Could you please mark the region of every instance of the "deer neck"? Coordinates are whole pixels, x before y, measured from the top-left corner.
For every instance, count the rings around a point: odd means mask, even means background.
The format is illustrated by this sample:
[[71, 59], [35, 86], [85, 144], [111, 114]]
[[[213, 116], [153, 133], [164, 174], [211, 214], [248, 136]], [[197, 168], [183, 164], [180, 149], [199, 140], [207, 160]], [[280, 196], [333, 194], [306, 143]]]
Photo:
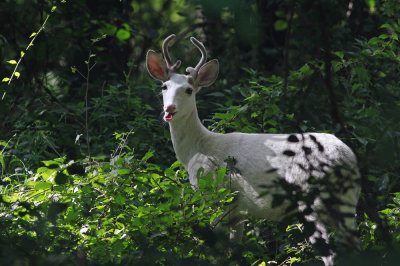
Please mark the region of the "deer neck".
[[191, 113], [175, 121], [174, 120], [169, 123], [172, 142], [177, 157], [185, 167], [187, 166], [189, 161], [195, 154], [199, 152], [200, 141], [212, 133], [205, 128], [200, 121], [197, 110], [195, 105]]

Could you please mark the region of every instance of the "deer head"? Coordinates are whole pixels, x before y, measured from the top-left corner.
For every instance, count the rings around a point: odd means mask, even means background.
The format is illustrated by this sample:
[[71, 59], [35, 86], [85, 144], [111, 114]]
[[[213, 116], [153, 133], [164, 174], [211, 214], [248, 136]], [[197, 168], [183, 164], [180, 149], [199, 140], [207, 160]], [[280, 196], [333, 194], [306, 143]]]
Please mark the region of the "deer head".
[[171, 62], [168, 47], [168, 43], [175, 37], [174, 33], [165, 39], [163, 43], [162, 48], [164, 59], [151, 49], [147, 52], [146, 64], [149, 74], [155, 79], [162, 82], [162, 90], [164, 110], [164, 120], [170, 122], [173, 120], [180, 120], [177, 118], [183, 117], [191, 113], [195, 108], [195, 94], [199, 91], [201, 87], [207, 87], [214, 83], [218, 75], [219, 69], [219, 65], [218, 60], [214, 59], [206, 63], [207, 57], [207, 53], [203, 44], [193, 37], [190, 38], [191, 42], [201, 51], [201, 58], [198, 64], [194, 67], [189, 67], [185, 70], [190, 74], [179, 74], [175, 71], [182, 65], [180, 60], [173, 64]]

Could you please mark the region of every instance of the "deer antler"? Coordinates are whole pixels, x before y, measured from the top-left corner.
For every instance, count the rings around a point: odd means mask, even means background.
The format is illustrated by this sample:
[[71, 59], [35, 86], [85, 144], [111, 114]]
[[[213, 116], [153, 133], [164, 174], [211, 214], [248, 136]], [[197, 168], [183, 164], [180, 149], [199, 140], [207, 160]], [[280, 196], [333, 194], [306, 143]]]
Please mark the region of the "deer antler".
[[175, 72], [180, 66], [181, 65], [181, 61], [179, 60], [174, 64], [171, 63], [171, 60], [169, 55], [168, 44], [171, 40], [175, 38], [177, 36], [174, 34], [172, 34], [166, 38], [163, 43], [162, 48], [163, 53], [165, 62], [166, 62], [167, 67], [171, 72]]
[[187, 71], [194, 80], [197, 78], [197, 77], [199, 70], [206, 62], [207, 57], [207, 53], [206, 49], [202, 43], [195, 38], [191, 36], [190, 40], [200, 51], [202, 56], [199, 62], [195, 67], [196, 68], [190, 67], [186, 68], [186, 73]]

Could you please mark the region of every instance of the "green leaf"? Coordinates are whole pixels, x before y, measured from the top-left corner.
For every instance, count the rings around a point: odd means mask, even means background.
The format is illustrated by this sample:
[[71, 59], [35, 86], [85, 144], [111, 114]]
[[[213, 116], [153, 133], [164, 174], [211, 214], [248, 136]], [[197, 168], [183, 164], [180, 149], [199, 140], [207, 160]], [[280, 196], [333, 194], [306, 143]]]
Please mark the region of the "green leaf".
[[9, 64], [17, 64], [17, 61], [15, 60], [11, 60], [7, 61]]
[[372, 13], [375, 12], [375, 4], [376, 6], [375, 0], [367, 0], [366, 3], [367, 3], [369, 7], [369, 11]]
[[376, 182], [377, 180], [377, 178], [376, 177], [372, 175], [368, 175], [368, 177], [367, 177], [369, 181]]
[[343, 70], [343, 65], [344, 67], [343, 63], [335, 60], [332, 61], [332, 65], [335, 73], [336, 72], [337, 72], [341, 70], [342, 68]]
[[124, 169], [120, 169], [118, 172], [118, 175], [123, 175], [130, 174], [130, 170], [125, 168]]
[[55, 6], [53, 6], [51, 10], [52, 13], [57, 7]]
[[11, 148], [11, 146], [5, 141], [0, 141], [0, 145], [1, 145], [7, 148]]
[[35, 185], [35, 190], [44, 190], [48, 189], [52, 187], [52, 184], [48, 182], [40, 182]]
[[16, 71], [14, 74], [18, 79], [20, 77], [20, 73]]
[[34, 36], [38, 33], [34, 32], [30, 35], [29, 39], [30, 38], [34, 37]]
[[368, 42], [368, 44], [373, 45], [375, 45], [381, 42], [382, 42], [378, 37], [375, 37], [371, 38]]
[[290, 260], [290, 265], [291, 265], [296, 262], [300, 262], [302, 260], [299, 258], [295, 257], [291, 257]]
[[276, 31], [281, 31], [286, 30], [286, 29], [288, 25], [286, 21], [282, 20], [277, 20], [276, 22], [275, 20], [274, 27]]
[[308, 64], [306, 64], [302, 66], [299, 70], [301, 72], [306, 76], [312, 74], [314, 72]]
[[221, 184], [225, 177], [226, 171], [226, 167], [221, 167], [217, 172], [217, 177], [216, 179], [217, 185]]
[[385, 34], [381, 34], [380, 36], [379, 34], [379, 39], [388, 39], [389, 37], [389, 35]]
[[175, 161], [171, 166], [170, 168], [173, 169], [178, 168], [180, 165], [181, 167], [181, 165], [180, 161]]
[[0, 154], [0, 162], [3, 169], [4, 172], [5, 166], [4, 156], [1, 152]]
[[54, 169], [50, 169], [46, 167], [40, 167], [37, 171], [38, 174], [46, 181], [51, 181], [53, 177], [54, 177], [57, 172], [58, 171]]
[[199, 190], [195, 192], [192, 197], [190, 201], [191, 205], [192, 204], [198, 201], [203, 199], [203, 195], [202, 195], [200, 190]]
[[215, 119], [228, 120], [232, 119], [234, 116], [234, 114], [232, 113], [215, 113], [214, 116]]
[[2, 82], [8, 82], [10, 80], [7, 76], [6, 78], [4, 78], [3, 77]]
[[278, 122], [274, 120], [271, 119], [266, 122], [267, 123], [275, 127], [278, 125]]
[[126, 199], [125, 198], [125, 197], [120, 194], [119, 194], [115, 197], [114, 202], [119, 205], [123, 205], [124, 204]]
[[69, 208], [67, 209], [65, 218], [67, 222], [71, 222], [70, 221], [77, 218], [79, 214], [80, 213], [73, 208], [71, 207], [67, 207]]
[[334, 54], [340, 58], [343, 59], [344, 57], [344, 53], [340, 51], [337, 51], [332, 54]]
[[154, 155], [154, 151], [148, 151], [143, 157], [141, 160], [142, 162], [145, 161], [146, 161]]
[[370, 79], [370, 77], [368, 71], [363, 67], [357, 67], [354, 69], [361, 82], [369, 83]]
[[119, 29], [117, 32], [116, 36], [120, 41], [124, 41], [130, 38], [131, 35], [130, 35], [129, 31], [128, 31], [124, 29]]
[[212, 224], [216, 217], [217, 218], [218, 217], [218, 213], [213, 213], [210, 219], [210, 224]]
[[105, 34], [111, 36], [115, 34], [117, 30], [117, 26], [110, 24], [106, 24], [104, 27], [99, 29], [99, 33], [101, 34]]
[[379, 211], [382, 213], [387, 215], [391, 213], [392, 211], [392, 209], [386, 208], [386, 209]]
[[53, 160], [50, 160], [42, 161], [43, 164], [48, 167], [52, 165], [56, 165], [58, 166], [62, 164], [63, 164], [64, 160], [64, 158], [57, 158]]

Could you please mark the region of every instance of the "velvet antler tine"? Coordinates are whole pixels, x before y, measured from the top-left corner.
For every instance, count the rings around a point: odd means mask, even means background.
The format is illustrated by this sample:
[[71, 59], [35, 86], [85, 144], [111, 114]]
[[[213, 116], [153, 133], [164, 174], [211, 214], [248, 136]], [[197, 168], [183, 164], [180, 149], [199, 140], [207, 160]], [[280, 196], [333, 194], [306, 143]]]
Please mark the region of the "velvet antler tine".
[[172, 34], [166, 38], [163, 43], [162, 48], [163, 53], [166, 64], [168, 69], [173, 72], [178, 68], [180, 67], [181, 63], [181, 61], [179, 60], [174, 64], [172, 64], [170, 57], [168, 46], [169, 42], [177, 36], [174, 34]]
[[171, 35], [167, 37], [164, 41], [162, 45], [162, 49], [164, 57], [166, 63], [168, 68], [170, 68], [172, 66], [170, 57], [168, 47], [168, 43], [176, 36], [175, 34], [171, 34]]
[[196, 79], [198, 74], [199, 69], [206, 63], [207, 56], [207, 52], [206, 49], [202, 43], [195, 38], [193, 37], [190, 38], [190, 39], [193, 44], [200, 50], [201, 54], [201, 58], [199, 62], [195, 67], [196, 68], [190, 67], [189, 67], [185, 70], [194, 78], [192, 79]]
[[200, 50], [202, 56], [199, 62], [196, 66], [195, 68], [197, 73], [201, 66], [205, 64], [207, 57], [207, 53], [206, 49], [202, 43], [195, 38], [193, 37], [190, 38], [190, 39], [193, 44]]

